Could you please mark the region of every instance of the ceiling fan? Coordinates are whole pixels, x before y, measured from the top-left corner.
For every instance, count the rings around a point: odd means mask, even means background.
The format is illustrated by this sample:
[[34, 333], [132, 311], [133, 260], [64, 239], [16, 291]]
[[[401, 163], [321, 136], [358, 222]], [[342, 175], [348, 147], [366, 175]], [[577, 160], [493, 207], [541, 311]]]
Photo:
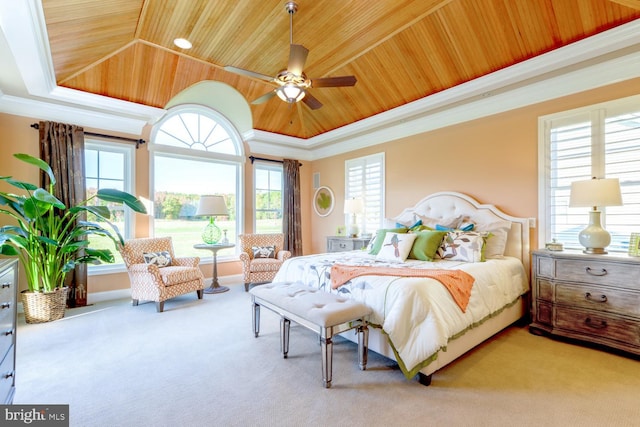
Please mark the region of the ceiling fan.
[[293, 15], [298, 9], [297, 3], [290, 1], [285, 4], [285, 8], [290, 17], [290, 52], [288, 66], [274, 77], [228, 65], [224, 67], [225, 70], [231, 72], [264, 80], [277, 85], [274, 90], [263, 95], [251, 102], [251, 104], [262, 104], [276, 95], [284, 101], [291, 104], [302, 101], [310, 108], [314, 110], [322, 107], [322, 103], [310, 94], [308, 89], [313, 88], [355, 86], [357, 79], [353, 76], [343, 76], [312, 79], [307, 77], [303, 71], [309, 51], [303, 45], [293, 44]]

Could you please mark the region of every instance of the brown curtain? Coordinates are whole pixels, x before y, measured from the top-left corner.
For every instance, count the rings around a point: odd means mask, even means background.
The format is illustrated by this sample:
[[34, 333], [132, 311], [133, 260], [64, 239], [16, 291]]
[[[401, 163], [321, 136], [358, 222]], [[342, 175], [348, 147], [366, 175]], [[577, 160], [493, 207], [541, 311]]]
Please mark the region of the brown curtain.
[[299, 161], [290, 159], [284, 159], [283, 163], [284, 179], [283, 210], [283, 229], [285, 237], [284, 249], [290, 251], [294, 257], [302, 255], [302, 238], [301, 215]]
[[[39, 125], [40, 147], [40, 158], [50, 165], [57, 180], [54, 195], [68, 207], [76, 205], [86, 198], [84, 166], [84, 132], [82, 127], [59, 123], [41, 121]], [[69, 273], [66, 279], [66, 284], [69, 288], [67, 303], [68, 307], [86, 306], [87, 302], [87, 264], [80, 264], [75, 270]], [[41, 172], [41, 186], [46, 189], [49, 184], [48, 174]]]

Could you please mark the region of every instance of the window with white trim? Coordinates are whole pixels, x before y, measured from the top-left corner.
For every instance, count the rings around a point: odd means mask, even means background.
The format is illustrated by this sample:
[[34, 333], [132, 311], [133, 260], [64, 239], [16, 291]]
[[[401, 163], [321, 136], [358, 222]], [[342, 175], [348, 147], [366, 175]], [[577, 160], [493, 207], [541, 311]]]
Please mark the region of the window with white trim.
[[602, 225], [613, 236], [608, 252], [627, 252], [630, 233], [640, 231], [640, 96], [635, 96], [540, 118], [539, 181], [539, 215], [540, 219], [539, 246], [554, 239], [564, 244], [565, 248], [583, 249], [578, 240], [578, 234], [588, 223], [588, 208], [569, 208], [569, 201], [571, 182], [593, 178], [619, 178], [624, 206], [598, 207], [602, 212]]
[[[85, 143], [85, 183], [87, 198], [91, 197], [100, 189], [110, 188], [133, 193], [133, 162], [135, 146], [87, 139]], [[110, 203], [94, 198], [91, 203], [109, 206], [111, 213], [111, 222], [117, 226], [122, 236], [126, 239], [133, 237], [133, 226], [134, 214], [128, 207], [114, 203]], [[123, 260], [120, 254], [115, 248], [111, 240], [107, 237], [91, 235], [90, 239], [94, 248], [105, 249], [110, 249], [114, 256], [115, 260], [114, 264], [89, 265], [89, 271], [95, 271], [105, 270], [116, 264], [123, 264]], [[92, 221], [98, 221], [94, 215], [88, 213], [87, 220]]]
[[[384, 216], [384, 182], [385, 177], [384, 160], [384, 152], [345, 161], [345, 198], [362, 198], [364, 202], [364, 213], [356, 217], [358, 227], [360, 231], [360, 235], [366, 235], [374, 233], [381, 227]], [[345, 214], [345, 223], [352, 221]]]
[[[240, 135], [231, 122], [215, 110], [203, 106], [183, 105], [174, 108], [154, 127], [149, 148], [151, 152], [151, 181], [153, 200], [153, 235], [157, 237], [171, 236], [175, 253], [181, 256], [192, 256], [207, 257], [207, 253], [193, 248], [194, 244], [203, 243], [202, 232], [210, 218], [195, 216], [201, 195], [223, 195], [230, 215], [215, 218], [215, 223], [231, 244], [235, 243], [242, 226], [242, 182], [244, 157]], [[234, 254], [235, 248], [220, 250], [217, 255]]]
[[257, 161], [254, 164], [254, 233], [282, 233], [283, 229], [283, 206], [282, 202], [283, 196], [283, 168], [282, 164], [268, 163]]

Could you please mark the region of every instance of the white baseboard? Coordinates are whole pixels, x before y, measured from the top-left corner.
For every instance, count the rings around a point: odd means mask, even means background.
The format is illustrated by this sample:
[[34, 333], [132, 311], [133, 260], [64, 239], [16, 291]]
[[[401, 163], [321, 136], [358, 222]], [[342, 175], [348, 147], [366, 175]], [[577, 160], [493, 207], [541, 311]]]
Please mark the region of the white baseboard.
[[[119, 289], [110, 291], [94, 292], [89, 292], [87, 296], [87, 304], [93, 304], [108, 301], [131, 298], [131, 292], [129, 287], [125, 289]], [[225, 286], [243, 283], [243, 279], [241, 274], [237, 275], [231, 275], [219, 277], [219, 283]], [[24, 313], [23, 307], [21, 302], [18, 302], [17, 309], [17, 313]], [[213, 278], [209, 277], [205, 279], [205, 286], [209, 286]]]

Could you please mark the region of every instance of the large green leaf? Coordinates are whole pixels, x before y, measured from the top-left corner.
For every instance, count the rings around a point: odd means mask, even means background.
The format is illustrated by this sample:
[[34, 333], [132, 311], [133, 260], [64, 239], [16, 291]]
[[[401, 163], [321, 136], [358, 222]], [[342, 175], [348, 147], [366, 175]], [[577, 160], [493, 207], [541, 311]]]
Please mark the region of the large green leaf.
[[42, 202], [50, 204], [57, 208], [62, 210], [67, 209], [63, 202], [58, 199], [47, 191], [41, 188], [39, 188], [34, 191], [33, 197], [38, 200]]
[[5, 244], [0, 246], [0, 255], [11, 256], [15, 256], [19, 255], [19, 251], [14, 247], [10, 245]]
[[109, 219], [111, 216], [111, 212], [107, 206], [87, 206], [81, 205], [70, 208], [70, 212], [73, 213], [83, 211], [90, 212], [99, 217], [105, 219]]
[[22, 153], [18, 153], [13, 155], [18, 159], [25, 162], [36, 166], [47, 173], [50, 179], [52, 185], [56, 185], [56, 180], [53, 171], [49, 165], [44, 161], [36, 157], [34, 157], [28, 154]]
[[136, 212], [141, 213], [147, 213], [146, 209], [142, 202], [134, 196], [129, 193], [114, 189], [99, 189], [96, 195], [99, 199], [112, 202], [123, 203], [129, 207]]
[[37, 189], [38, 188], [36, 185], [26, 182], [15, 180], [9, 178], [5, 180], [7, 181], [6, 182], [14, 186], [15, 187], [29, 191], [33, 191]]

